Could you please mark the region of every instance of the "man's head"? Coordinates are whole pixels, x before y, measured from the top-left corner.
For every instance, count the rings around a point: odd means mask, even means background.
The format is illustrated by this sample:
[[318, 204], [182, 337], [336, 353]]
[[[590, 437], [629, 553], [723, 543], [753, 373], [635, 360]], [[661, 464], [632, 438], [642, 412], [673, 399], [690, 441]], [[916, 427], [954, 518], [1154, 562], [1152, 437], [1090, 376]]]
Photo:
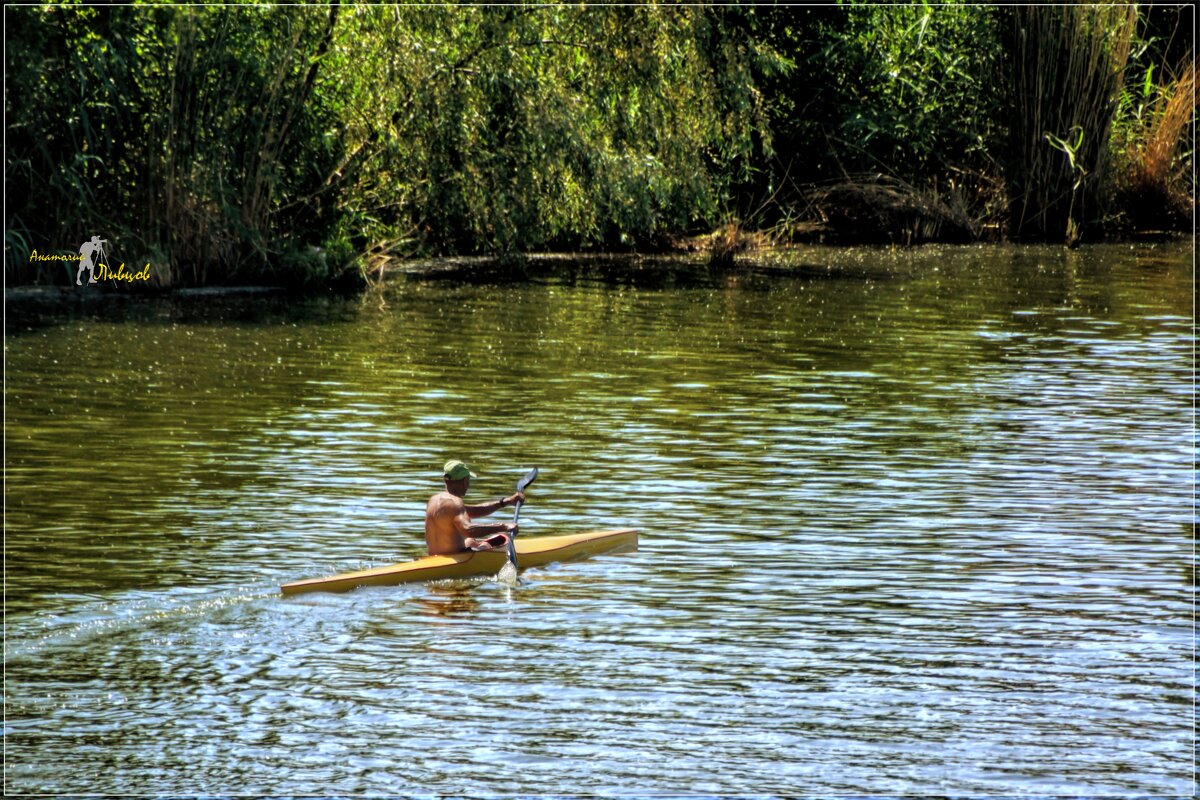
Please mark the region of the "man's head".
[[458, 496], [465, 494], [471, 478], [477, 477], [464, 462], [457, 460], [450, 460], [444, 466], [444, 480], [448, 491]]

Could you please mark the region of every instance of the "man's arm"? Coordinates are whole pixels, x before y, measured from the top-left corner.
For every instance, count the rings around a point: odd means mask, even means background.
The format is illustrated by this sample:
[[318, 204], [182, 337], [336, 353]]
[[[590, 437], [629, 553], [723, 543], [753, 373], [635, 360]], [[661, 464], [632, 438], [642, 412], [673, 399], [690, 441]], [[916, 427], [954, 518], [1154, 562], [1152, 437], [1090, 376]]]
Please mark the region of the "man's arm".
[[515, 494], [486, 503], [474, 505], [465, 505], [466, 512], [471, 519], [490, 515], [506, 507], [514, 504], [519, 501], [523, 503], [525, 498], [523, 493], [515, 493]]
[[[499, 533], [511, 532], [515, 526], [511, 523], [470, 524], [469, 518], [471, 506], [464, 506], [464, 510], [453, 518], [455, 528], [461, 538], [463, 548], [468, 549], [478, 548], [485, 549], [493, 549], [489, 546], [479, 540]], [[483, 506], [494, 506], [494, 502]]]
[[464, 539], [464, 545], [469, 549], [489, 550], [494, 548], [482, 540], [498, 533], [510, 533], [517, 527], [512, 523], [493, 523], [489, 524], [473, 525], [469, 527], [470, 535]]

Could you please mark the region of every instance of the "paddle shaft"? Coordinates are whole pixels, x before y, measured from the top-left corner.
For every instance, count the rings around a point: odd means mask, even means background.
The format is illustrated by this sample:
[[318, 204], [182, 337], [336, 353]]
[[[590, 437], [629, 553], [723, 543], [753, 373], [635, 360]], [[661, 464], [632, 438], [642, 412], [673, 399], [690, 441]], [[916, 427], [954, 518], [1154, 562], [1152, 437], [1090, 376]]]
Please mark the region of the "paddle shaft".
[[518, 501], [514, 507], [514, 519], [513, 521], [514, 527], [509, 537], [507, 547], [508, 557], [514, 568], [517, 567], [517, 561], [515, 547], [515, 541], [518, 531], [517, 527], [521, 503]]
[[[514, 517], [513, 522], [514, 528], [509, 538], [507, 549], [509, 561], [513, 565], [514, 569], [518, 568], [517, 557], [515, 547], [515, 539], [518, 532], [517, 528], [520, 510], [523, 503], [518, 500], [514, 506]], [[538, 474], [538, 469], [535, 467], [526, 474], [517, 484], [516, 488], [518, 493], [523, 493], [528, 486], [533, 483]]]

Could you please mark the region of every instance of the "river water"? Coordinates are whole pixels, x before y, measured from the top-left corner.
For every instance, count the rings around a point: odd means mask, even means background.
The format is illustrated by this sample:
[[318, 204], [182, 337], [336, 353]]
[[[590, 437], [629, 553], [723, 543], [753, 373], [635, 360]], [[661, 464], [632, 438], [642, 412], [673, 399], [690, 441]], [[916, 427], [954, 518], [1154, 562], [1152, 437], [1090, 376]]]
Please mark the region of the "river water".
[[[671, 262], [533, 261], [516, 280], [481, 267], [439, 264], [393, 278], [385, 289], [350, 299], [207, 295], [87, 303], [46, 314], [7, 302], [5, 790], [24, 793], [273, 794], [1069, 794], [1190, 795], [1193, 784], [1193, 249], [1190, 242], [1080, 248], [805, 249], [719, 270]], [[527, 572], [519, 589], [484, 580], [280, 597], [279, 583], [418, 557], [424, 506], [447, 458], [466, 459], [479, 475], [468, 501], [506, 494], [529, 466], [542, 469], [521, 517], [523, 536], [631, 526], [641, 532], [640, 551]]]

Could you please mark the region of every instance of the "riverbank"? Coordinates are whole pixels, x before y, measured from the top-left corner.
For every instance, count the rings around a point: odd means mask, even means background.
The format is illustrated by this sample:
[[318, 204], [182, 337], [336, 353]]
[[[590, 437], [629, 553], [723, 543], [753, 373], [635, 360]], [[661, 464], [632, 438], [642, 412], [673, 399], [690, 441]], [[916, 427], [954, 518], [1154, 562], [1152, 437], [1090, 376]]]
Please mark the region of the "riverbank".
[[[995, 231], [986, 225], [952, 222], [934, 203], [901, 202], [893, 195], [879, 195], [880, 205], [860, 204], [853, 213], [844, 205], [840, 214], [828, 214], [825, 219], [793, 223], [752, 231], [732, 222], [706, 234], [666, 237], [643, 248], [584, 252], [541, 252], [517, 254], [374, 258], [369, 271], [359, 272], [343, 269], [339, 280], [321, 285], [310, 282], [251, 285], [214, 285], [198, 287], [132, 286], [112, 282], [81, 286], [28, 284], [6, 288], [5, 305], [52, 313], [54, 309], [83, 308], [108, 301], [125, 302], [138, 298], [222, 298], [246, 295], [276, 295], [292, 297], [351, 295], [376, 287], [395, 275], [455, 277], [465, 281], [517, 281], [559, 265], [589, 265], [616, 281], [658, 272], [680, 273], [704, 268], [751, 268], [765, 258], [772, 263], [811, 263], [814, 252], [824, 259], [840, 250], [887, 248], [920, 252], [922, 248], [987, 246], [997, 248], [1039, 246], [1051, 251], [1063, 245], [1010, 242], [988, 234]], [[1196, 240], [1193, 234], [1179, 230], [1125, 229], [1115, 230], [1107, 240], [1082, 245], [1166, 243]], [[275, 270], [271, 273], [277, 278], [287, 272]]]
[[[885, 241], [845, 245], [847, 231], [816, 223], [796, 233], [792, 242], [778, 243], [775, 232], [765, 231], [747, 232], [731, 228], [705, 235], [678, 239], [651, 252], [533, 253], [503, 258], [488, 256], [392, 259], [380, 264], [361, 288], [337, 291], [280, 285], [243, 285], [130, 291], [126, 286], [22, 286], [5, 289], [6, 329], [12, 332], [27, 326], [76, 316], [124, 314], [127, 307], [168, 309], [193, 317], [222, 314], [230, 308], [245, 308], [245, 300], [262, 300], [265, 309], [370, 293], [410, 281], [458, 282], [467, 285], [518, 283], [528, 281], [584, 281], [663, 288], [701, 286], [742, 276], [873, 278], [903, 264], [905, 270], [937, 270], [940, 260], [959, 252], [1004, 259], [1033, 251], [1055, 261], [1071, 251], [1060, 245], [975, 242], [970, 244], [932, 242], [912, 246]], [[1079, 250], [1127, 245], [1136, 252], [1152, 253], [1156, 248], [1196, 247], [1196, 237], [1169, 231], [1141, 231], [1124, 236], [1118, 241], [1084, 245]]]

